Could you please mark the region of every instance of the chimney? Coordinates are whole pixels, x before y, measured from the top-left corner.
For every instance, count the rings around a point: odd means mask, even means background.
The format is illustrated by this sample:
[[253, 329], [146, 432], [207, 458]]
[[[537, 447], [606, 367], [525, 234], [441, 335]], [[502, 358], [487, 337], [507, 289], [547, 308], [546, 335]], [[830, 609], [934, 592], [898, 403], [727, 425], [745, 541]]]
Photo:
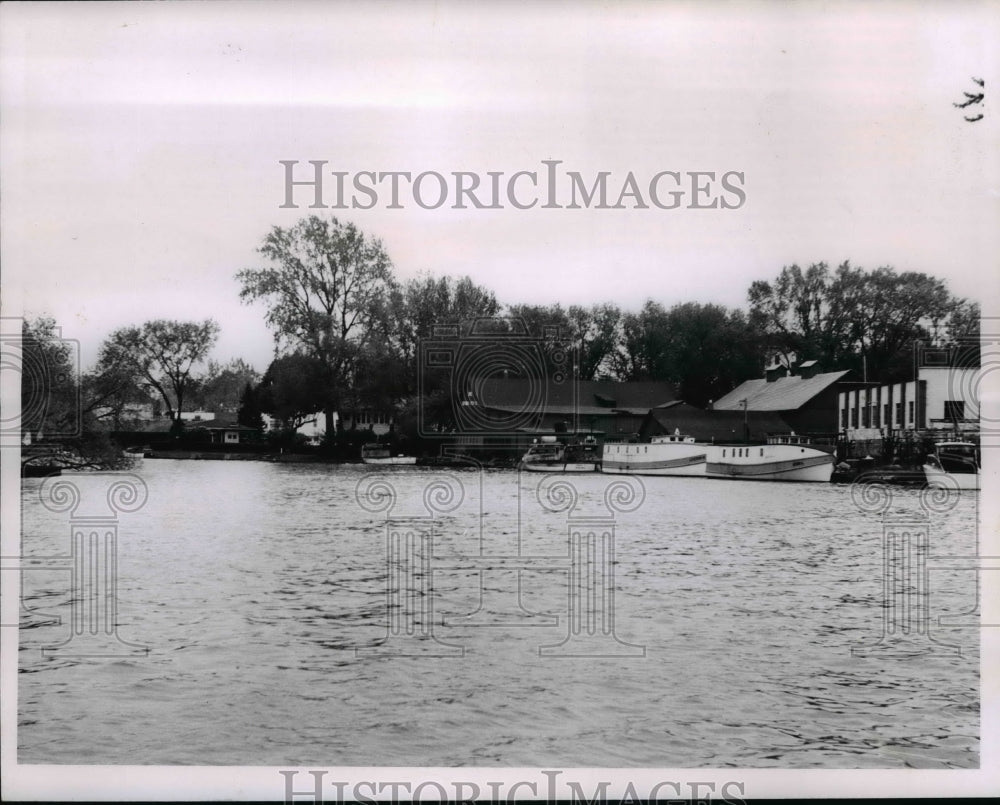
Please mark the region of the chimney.
[[816, 360], [810, 360], [802, 363], [797, 367], [797, 374], [804, 379], [808, 379], [816, 376], [820, 370], [820, 366]]
[[765, 368], [765, 380], [769, 383], [773, 382], [783, 376], [783, 367], [776, 363]]

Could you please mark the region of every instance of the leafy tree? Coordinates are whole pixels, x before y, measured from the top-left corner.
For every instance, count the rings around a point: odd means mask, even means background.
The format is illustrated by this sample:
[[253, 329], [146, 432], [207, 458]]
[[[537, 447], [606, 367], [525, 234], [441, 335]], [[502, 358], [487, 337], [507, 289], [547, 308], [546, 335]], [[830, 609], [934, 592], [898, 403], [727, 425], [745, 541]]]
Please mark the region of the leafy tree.
[[108, 426], [115, 430], [121, 430], [136, 417], [128, 415], [128, 409], [133, 406], [151, 403], [152, 399], [144, 388], [143, 380], [132, 364], [114, 363], [84, 374], [82, 378], [81, 389], [84, 414], [93, 416], [97, 423]]
[[467, 276], [456, 279], [448, 276], [436, 278], [428, 274], [423, 274], [394, 289], [391, 296], [390, 307], [392, 311], [391, 326], [393, 330], [385, 335], [393, 342], [403, 361], [415, 363], [418, 357], [418, 343], [433, 336], [435, 325], [457, 325], [462, 334], [467, 334], [474, 321], [497, 316], [500, 306], [492, 291], [477, 285]]
[[[966, 109], [971, 106], [985, 105], [984, 101], [985, 97], [985, 93], [984, 89], [985, 83], [983, 79], [973, 77], [972, 80], [982, 91], [964, 92], [965, 101], [952, 103], [955, 108]], [[974, 110], [971, 114], [966, 114], [964, 117], [967, 122], [977, 122], [985, 117], [983, 112]]]
[[289, 352], [299, 352], [313, 359], [320, 374], [316, 381], [324, 388], [321, 409], [325, 414], [328, 434], [333, 428], [333, 414], [340, 406], [342, 394], [352, 373], [352, 362], [375, 332], [373, 325], [386, 318], [388, 297], [395, 285], [391, 262], [380, 240], [367, 236], [351, 223], [311, 216], [286, 229], [274, 226], [257, 251], [270, 264], [264, 267], [243, 269], [236, 276], [241, 285], [240, 297], [245, 302], [263, 301], [267, 304], [266, 323], [273, 330], [277, 346]]
[[41, 317], [22, 323], [21, 354], [21, 429], [25, 437], [21, 455], [22, 468], [31, 465], [55, 466], [73, 469], [117, 470], [128, 467], [131, 462], [100, 426], [93, 412], [101, 398], [95, 398], [87, 378], [81, 383], [70, 344], [61, 338], [52, 318]]
[[108, 372], [122, 369], [133, 374], [146, 388], [159, 394], [172, 418], [179, 424], [186, 393], [193, 384], [192, 371], [194, 366], [202, 362], [217, 339], [219, 328], [215, 321], [191, 322], [155, 320], [138, 327], [127, 327], [114, 331], [101, 347], [98, 363], [98, 372]]
[[661, 304], [652, 300], [647, 300], [642, 309], [637, 313], [627, 312], [622, 319], [622, 333], [620, 349], [613, 359], [614, 374], [620, 379], [637, 381], [659, 379], [664, 380], [669, 376], [666, 311]]
[[929, 340], [950, 320], [960, 301], [953, 298], [941, 280], [919, 272], [896, 272], [892, 267], [882, 267], [870, 272], [844, 262], [832, 274], [824, 263], [814, 264], [804, 271], [795, 265], [784, 268], [775, 281], [754, 281], [748, 292], [751, 325], [762, 333], [767, 354], [790, 367], [795, 360], [816, 359], [829, 368], [853, 369], [860, 375], [865, 366], [869, 377], [891, 380], [903, 375], [912, 364], [912, 344], [916, 339]]
[[605, 303], [586, 308], [578, 306], [571, 306], [567, 313], [570, 324], [570, 331], [576, 347], [579, 360], [579, 377], [584, 380], [597, 379], [609, 379], [613, 371], [614, 362], [622, 335], [621, 329], [623, 313], [617, 305]]
[[656, 380], [674, 382], [681, 398], [692, 404], [702, 406], [724, 394], [740, 382], [758, 374], [761, 367], [759, 338], [745, 315], [740, 311], [731, 311], [719, 305], [692, 303], [677, 304], [668, 310], [650, 299], [638, 314], [625, 314], [623, 322], [624, 343], [616, 361], [618, 377], [625, 380]]
[[22, 321], [21, 343], [21, 431], [32, 440], [49, 436], [70, 435], [79, 433], [81, 410], [78, 370], [74, 363], [70, 343], [60, 337], [54, 318], [40, 317], [35, 319]]
[[[272, 361], [256, 390], [256, 402], [260, 411], [271, 414], [282, 423], [285, 429], [294, 431], [318, 412], [323, 410], [323, 406], [329, 398], [326, 376], [326, 368], [320, 360], [310, 355], [300, 352], [279, 357]], [[329, 434], [333, 429], [327, 428]]]
[[242, 426], [262, 430], [264, 426], [260, 396], [258, 389], [248, 380], [245, 384], [243, 391], [240, 397], [240, 403], [237, 416], [237, 423]]
[[262, 376], [251, 365], [239, 358], [235, 358], [225, 365], [209, 360], [205, 375], [199, 379], [192, 395], [195, 402], [200, 409], [211, 411], [235, 411], [239, 407], [242, 393], [247, 384], [258, 384]]

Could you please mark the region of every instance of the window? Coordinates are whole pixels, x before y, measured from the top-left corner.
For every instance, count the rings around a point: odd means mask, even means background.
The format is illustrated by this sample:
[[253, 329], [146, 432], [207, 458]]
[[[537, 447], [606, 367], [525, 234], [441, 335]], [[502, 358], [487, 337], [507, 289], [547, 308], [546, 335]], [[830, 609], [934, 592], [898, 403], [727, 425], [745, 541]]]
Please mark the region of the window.
[[908, 420], [911, 425], [914, 421], [914, 401], [908, 401]]
[[888, 427], [891, 427], [891, 408], [889, 403], [885, 403], [883, 407], [883, 424]]
[[880, 427], [879, 407], [876, 402], [872, 406], [871, 415], [872, 413], [872, 427], [876, 428]]
[[898, 426], [903, 424], [903, 412], [902, 407], [903, 407], [901, 402], [897, 402], [895, 405], [895, 422]]
[[856, 407], [851, 410], [851, 428], [858, 428], [858, 410]]
[[762, 448], [760, 448], [760, 456], [763, 457], [764, 453], [764, 449]]
[[844, 408], [841, 412], [841, 428], [846, 428], [848, 421], [848, 409]]
[[964, 419], [964, 401], [944, 401], [944, 418], [951, 421], [961, 420]]
[[726, 456], [726, 449], [724, 449], [723, 452], [723, 458], [727, 457]]
[[862, 412], [862, 427], [866, 428], [870, 426], [870, 408], [867, 406], [865, 406]]

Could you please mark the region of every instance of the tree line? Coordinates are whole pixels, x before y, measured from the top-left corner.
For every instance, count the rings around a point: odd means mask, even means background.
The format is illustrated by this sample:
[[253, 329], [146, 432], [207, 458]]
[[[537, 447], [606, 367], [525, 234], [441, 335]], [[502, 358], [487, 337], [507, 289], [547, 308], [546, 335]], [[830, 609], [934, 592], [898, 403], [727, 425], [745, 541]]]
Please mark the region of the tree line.
[[[334, 415], [369, 409], [392, 413], [398, 424], [412, 423], [418, 404], [445, 421], [450, 410], [448, 378], [421, 367], [420, 342], [435, 335], [435, 325], [450, 324], [466, 336], [474, 321], [490, 320], [501, 330], [520, 320], [531, 335], [551, 334], [553, 348], [570, 346], [579, 379], [652, 380], [673, 382], [681, 399], [702, 407], [747, 379], [760, 376], [767, 362], [790, 367], [796, 361], [815, 359], [826, 369], [851, 369], [883, 382], [903, 379], [912, 368], [912, 345], [916, 341], [943, 343], [978, 337], [979, 304], [951, 295], [942, 279], [883, 266], [869, 271], [845, 262], [833, 269], [825, 263], [785, 266], [776, 277], [751, 283], [745, 310], [691, 301], [668, 306], [651, 299], [635, 312], [609, 302], [585, 306], [502, 304], [491, 290], [467, 277], [421, 275], [401, 282], [382, 242], [346, 221], [312, 215], [287, 228], [272, 227], [257, 250], [261, 262], [236, 273], [241, 301], [264, 306], [264, 322], [275, 338], [275, 356], [262, 376], [240, 358], [223, 365], [207, 360], [220, 330], [216, 322], [153, 321], [114, 330], [102, 345], [96, 367], [68, 385], [53, 399], [76, 395], [88, 430], [122, 429], [136, 405], [152, 406], [182, 429], [181, 412], [195, 408], [238, 412], [242, 424], [259, 427], [262, 413], [270, 414], [290, 430], [323, 411], [327, 434], [334, 434]], [[24, 323], [25, 348], [45, 351], [49, 366], [65, 366], [67, 358], [59, 355], [51, 319]], [[58, 404], [27, 429], [55, 432]], [[28, 382], [22, 390], [22, 399], [37, 395]]]

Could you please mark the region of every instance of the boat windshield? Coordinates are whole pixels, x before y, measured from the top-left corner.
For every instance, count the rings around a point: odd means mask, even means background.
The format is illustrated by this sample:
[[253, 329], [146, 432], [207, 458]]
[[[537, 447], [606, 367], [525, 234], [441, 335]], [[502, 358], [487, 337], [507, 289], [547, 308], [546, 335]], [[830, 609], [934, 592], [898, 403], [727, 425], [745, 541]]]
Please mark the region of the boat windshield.
[[968, 444], [943, 443], [936, 446], [938, 454], [946, 454], [971, 458], [976, 457], [976, 449], [974, 445]]

